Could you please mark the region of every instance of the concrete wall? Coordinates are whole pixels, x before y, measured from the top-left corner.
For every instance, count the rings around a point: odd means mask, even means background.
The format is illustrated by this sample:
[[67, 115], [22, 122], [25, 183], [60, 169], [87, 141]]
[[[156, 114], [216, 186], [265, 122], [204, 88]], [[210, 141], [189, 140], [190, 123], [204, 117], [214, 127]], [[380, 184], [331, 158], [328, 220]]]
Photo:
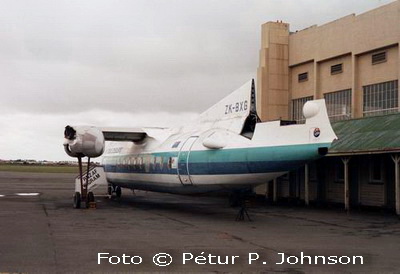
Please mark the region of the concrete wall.
[[[304, 64], [293, 67], [290, 70], [290, 88], [289, 93], [290, 95], [290, 99], [295, 99], [304, 97], [313, 96], [314, 94], [314, 64], [313, 62], [309, 62]], [[298, 75], [305, 72], [308, 72], [308, 81], [300, 82], [298, 82]]]
[[307, 61], [314, 60], [317, 62], [345, 54], [352, 53], [356, 55], [390, 45], [399, 43], [400, 35], [400, 13], [399, 9], [400, 5], [399, 0], [395, 2], [356, 16], [353, 14], [320, 26], [314, 26], [307, 29], [292, 34], [289, 38], [289, 65], [292, 66]]
[[360, 55], [357, 59], [358, 73], [359, 71], [358, 82], [359, 86], [363, 86], [372, 84], [377, 83], [390, 81], [395, 80], [399, 78], [399, 47], [396, 45], [385, 50], [387, 53], [387, 62], [374, 65], [371, 65], [371, 60], [372, 54], [370, 53]]
[[272, 23], [270, 22], [262, 25], [262, 34], [260, 56], [260, 65], [258, 69], [257, 93], [258, 113], [262, 120], [288, 119], [288, 105], [289, 99], [288, 95], [289, 87], [289, 80], [288, 82], [289, 72], [288, 62], [289, 54], [288, 50], [289, 36], [289, 25], [284, 23]]
[[[315, 99], [323, 98], [324, 93], [333, 92], [346, 89], [352, 89], [352, 114], [354, 118], [362, 117], [362, 86], [382, 82], [395, 80], [400, 78], [400, 53], [399, 49], [400, 35], [400, 0], [359, 15], [351, 15], [320, 26], [313, 26], [304, 30], [289, 34], [289, 25], [281, 22], [268, 22], [262, 26], [262, 39], [258, 72], [257, 94], [258, 98], [258, 111], [263, 121], [290, 118], [290, 106], [291, 100], [312, 95]], [[372, 54], [383, 50], [387, 52], [387, 62], [374, 65], [370, 64]], [[343, 63], [343, 73], [331, 75], [330, 66]], [[308, 81], [298, 82], [298, 74], [308, 72]]]
[[[352, 74], [351, 55], [346, 55], [346, 56], [334, 58], [323, 62], [320, 62], [318, 66], [319, 67], [318, 74], [319, 83], [318, 84], [318, 89], [316, 97], [323, 98], [323, 94], [352, 88]], [[343, 72], [341, 73], [331, 75], [331, 66], [338, 64], [342, 64]]]

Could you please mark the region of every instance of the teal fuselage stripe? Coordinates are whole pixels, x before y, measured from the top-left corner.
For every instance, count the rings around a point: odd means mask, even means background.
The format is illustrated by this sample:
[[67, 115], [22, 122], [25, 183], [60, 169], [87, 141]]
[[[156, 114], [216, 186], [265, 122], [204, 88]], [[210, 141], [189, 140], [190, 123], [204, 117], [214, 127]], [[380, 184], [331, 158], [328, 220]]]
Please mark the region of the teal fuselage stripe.
[[[318, 148], [323, 147], [329, 147], [331, 144], [319, 144], [312, 144], [268, 147], [227, 149], [195, 151], [191, 151], [188, 159], [188, 151], [182, 151], [179, 155], [179, 151], [169, 152], [156, 152], [148, 154], [125, 155], [123, 156], [105, 157], [104, 166], [106, 172], [129, 173], [172, 174], [177, 174], [179, 168], [179, 174], [184, 175], [188, 174], [193, 175], [222, 174], [236, 174], [259, 173], [278, 172], [292, 170], [310, 161], [315, 160], [321, 157], [318, 152]], [[134, 157], [139, 158], [143, 158], [143, 164], [139, 165], [128, 164], [128, 159], [132, 159], [131, 164]], [[170, 168], [168, 162], [171, 157], [178, 157], [177, 168]]]

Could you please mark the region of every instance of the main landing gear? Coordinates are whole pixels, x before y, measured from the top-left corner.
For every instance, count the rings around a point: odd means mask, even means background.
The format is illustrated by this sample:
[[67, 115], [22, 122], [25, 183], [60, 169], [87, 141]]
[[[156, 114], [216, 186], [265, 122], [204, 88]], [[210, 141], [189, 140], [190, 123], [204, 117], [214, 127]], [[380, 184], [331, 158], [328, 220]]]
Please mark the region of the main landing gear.
[[111, 198], [114, 194], [116, 196], [114, 197], [120, 198], [122, 194], [122, 190], [120, 186], [117, 186], [110, 184], [108, 186], [108, 194]]
[[89, 178], [90, 161], [90, 157], [88, 157], [87, 168], [86, 177], [84, 182], [83, 166], [82, 162], [82, 158], [80, 155], [78, 158], [79, 171], [80, 185], [80, 192], [76, 191], [73, 197], [73, 207], [77, 209], [81, 208], [82, 204], [84, 204], [86, 209], [87, 208], [96, 208], [95, 198], [93, 192], [89, 191], [88, 190], [88, 182], [87, 178]]

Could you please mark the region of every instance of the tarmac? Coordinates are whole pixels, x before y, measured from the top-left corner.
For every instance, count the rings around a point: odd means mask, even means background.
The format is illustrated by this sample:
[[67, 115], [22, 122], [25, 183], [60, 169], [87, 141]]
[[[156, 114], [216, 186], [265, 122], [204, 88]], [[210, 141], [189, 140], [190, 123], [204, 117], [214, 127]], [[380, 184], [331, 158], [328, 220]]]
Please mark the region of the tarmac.
[[[327, 209], [281, 206], [268, 206], [261, 203], [252, 206], [248, 209], [252, 221], [235, 221], [239, 209], [230, 208], [225, 197], [182, 196], [148, 192], [132, 192], [124, 188], [121, 199], [96, 198], [97, 209], [73, 209], [72, 204], [74, 174], [53, 174], [0, 172], [0, 272], [33, 273], [168, 272], [231, 272], [310, 273], [333, 272], [392, 273], [400, 271], [400, 219], [393, 214], [378, 212], [352, 212], [348, 214], [339, 209]], [[315, 256], [320, 256], [315, 265]]]

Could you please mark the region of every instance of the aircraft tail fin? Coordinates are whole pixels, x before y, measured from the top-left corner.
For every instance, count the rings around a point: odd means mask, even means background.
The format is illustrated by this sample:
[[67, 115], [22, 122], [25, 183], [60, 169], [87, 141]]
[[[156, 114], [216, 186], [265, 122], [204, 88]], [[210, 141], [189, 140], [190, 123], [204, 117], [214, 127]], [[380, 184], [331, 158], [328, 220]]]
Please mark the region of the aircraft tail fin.
[[198, 123], [206, 125], [208, 127], [221, 128], [225, 128], [236, 133], [240, 134], [243, 128], [246, 118], [252, 113], [256, 115], [256, 99], [254, 79], [252, 79], [239, 88], [202, 113], [198, 119]]

